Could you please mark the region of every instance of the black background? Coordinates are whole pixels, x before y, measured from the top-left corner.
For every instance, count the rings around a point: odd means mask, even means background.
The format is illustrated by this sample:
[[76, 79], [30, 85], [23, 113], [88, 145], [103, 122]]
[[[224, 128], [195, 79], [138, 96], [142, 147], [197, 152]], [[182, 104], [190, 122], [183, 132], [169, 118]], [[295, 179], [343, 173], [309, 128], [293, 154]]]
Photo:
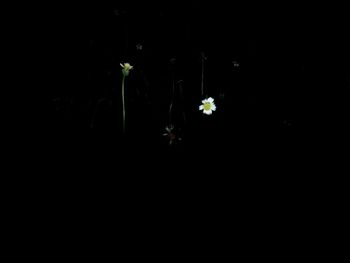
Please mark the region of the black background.
[[[45, 111], [41, 107], [34, 129], [23, 135], [30, 141], [23, 153], [13, 146], [14, 156], [24, 155], [27, 163], [15, 163], [27, 172], [14, 176], [16, 190], [23, 188], [20, 203], [28, 207], [18, 219], [28, 219], [28, 228], [37, 232], [30, 220], [36, 221], [49, 238], [61, 237], [65, 244], [81, 238], [90, 241], [93, 235], [98, 236], [125, 228], [129, 240], [141, 232], [146, 238], [140, 240], [141, 245], [147, 243], [155, 228], [171, 228], [182, 235], [180, 230], [192, 228], [194, 237], [203, 237], [240, 229], [244, 241], [260, 231], [263, 238], [258, 240], [259, 246], [275, 229], [277, 242], [294, 235], [300, 241], [303, 233], [317, 238], [325, 233], [319, 219], [324, 218], [328, 207], [333, 215], [347, 191], [340, 191], [330, 183], [338, 180], [336, 166], [328, 164], [328, 156], [338, 153], [328, 146], [343, 145], [339, 138], [341, 125], [346, 124], [347, 99], [344, 95], [349, 87], [349, 46], [346, 11], [342, 6], [291, 4], [246, 4], [223, 1], [210, 2], [195, 0], [167, 2], [120, 2], [85, 4], [74, 6], [59, 4], [40, 8], [46, 17], [38, 22], [41, 26], [47, 22], [42, 43], [28, 38], [44, 52], [51, 65], [43, 64], [36, 68], [45, 85]], [[167, 113], [171, 96], [171, 71], [183, 84], [184, 101], [176, 96], [174, 122], [182, 131], [183, 141], [170, 147], [162, 134], [168, 122]], [[197, 109], [201, 101], [200, 86], [201, 51], [207, 57], [205, 68], [205, 87], [208, 95], [215, 98], [218, 110], [211, 116], [205, 116]], [[135, 67], [127, 79], [127, 135], [122, 135], [121, 96], [121, 69], [119, 63], [129, 62]], [[181, 108], [185, 110], [186, 122], [177, 114]], [[232, 61], [240, 62], [239, 70], [233, 66]], [[219, 227], [206, 232], [206, 227], [215, 225]], [[138, 43], [143, 45], [142, 51], [135, 50]], [[170, 64], [170, 58], [176, 58], [175, 66]], [[14, 191], [7, 198], [18, 198]], [[319, 217], [309, 215], [321, 211]], [[34, 174], [28, 172], [34, 166]], [[163, 215], [153, 220], [158, 213]], [[159, 240], [168, 235], [167, 231]]]
[[[50, 51], [51, 59], [57, 63], [50, 74], [49, 87], [50, 106], [45, 121], [48, 125], [48, 151], [64, 158], [63, 162], [58, 158], [51, 158], [60, 165], [69, 163], [84, 167], [84, 162], [100, 167], [112, 167], [120, 158], [151, 167], [166, 165], [204, 167], [207, 161], [213, 160], [213, 167], [231, 167], [236, 164], [255, 169], [259, 164], [284, 167], [287, 172], [300, 163], [309, 163], [309, 158], [334, 142], [329, 134], [338, 128], [346, 108], [343, 93], [349, 86], [347, 19], [342, 6], [291, 4], [251, 4], [197, 1], [156, 2], [115, 2], [83, 5], [79, 8], [62, 6], [56, 8], [52, 37], [48, 41], [58, 47]], [[184, 99], [175, 98], [175, 126], [181, 129], [182, 141], [170, 147], [162, 134], [168, 122], [168, 111], [171, 98], [172, 72], [175, 72], [175, 80], [182, 80]], [[201, 52], [205, 53], [205, 90], [216, 100], [217, 110], [212, 116], [205, 116], [197, 109], [202, 99], [200, 92], [201, 78]], [[127, 79], [127, 135], [122, 135], [121, 81], [122, 75], [119, 63], [130, 62], [135, 68]], [[187, 117], [185, 123], [179, 114], [182, 108]], [[233, 66], [233, 60], [241, 64], [238, 69]], [[142, 51], [135, 49], [138, 43], [142, 44]], [[170, 63], [171, 58], [176, 58], [175, 66]]]

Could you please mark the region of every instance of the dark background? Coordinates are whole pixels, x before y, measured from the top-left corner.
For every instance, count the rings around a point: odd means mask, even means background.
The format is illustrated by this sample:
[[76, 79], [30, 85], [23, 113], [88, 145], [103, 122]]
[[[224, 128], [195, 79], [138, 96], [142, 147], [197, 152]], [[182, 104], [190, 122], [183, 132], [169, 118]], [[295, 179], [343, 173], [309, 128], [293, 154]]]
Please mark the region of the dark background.
[[[161, 241], [169, 233], [162, 230], [171, 227], [182, 238], [189, 233], [206, 241], [205, 237], [233, 230], [236, 237], [239, 228], [244, 238], [239, 243], [261, 233], [260, 237], [271, 237], [286, 248], [281, 239], [293, 236], [309, 250], [309, 239], [305, 235], [323, 239], [325, 231], [320, 219], [335, 215], [347, 192], [339, 190], [330, 183], [339, 179], [336, 175], [337, 166], [328, 164], [328, 156], [339, 152], [328, 148], [333, 144], [340, 147], [341, 125], [347, 123], [346, 109], [348, 104], [345, 90], [349, 88], [349, 54], [348, 25], [344, 7], [321, 4], [310, 6], [303, 4], [244, 4], [224, 1], [122, 2], [109, 3], [53, 6], [42, 11], [53, 24], [48, 23], [42, 43], [29, 38], [21, 44], [26, 46], [29, 39], [42, 50], [54, 66], [40, 65], [37, 73], [45, 82], [45, 94], [49, 97], [47, 110], [40, 109], [38, 128], [27, 134], [31, 144], [23, 153], [13, 146], [14, 156], [24, 155], [28, 163], [16, 162], [14, 166], [26, 169], [22, 177], [14, 176], [16, 190], [21, 189], [18, 183], [24, 181], [21, 202], [28, 204], [28, 209], [19, 218], [32, 219], [45, 228], [43, 232], [52, 237], [61, 236], [64, 244], [77, 241], [71, 234], [90, 241], [93, 233], [97, 236], [124, 228], [129, 239], [135, 240], [137, 234], [144, 234], [141, 245], [148, 243], [148, 237], [154, 236], [153, 229], [161, 226]], [[183, 140], [170, 147], [162, 134], [168, 122], [168, 109], [171, 97], [172, 71], [176, 80], [182, 80], [183, 98], [177, 93], [174, 106], [174, 122]], [[205, 87], [208, 95], [215, 98], [218, 110], [211, 116], [205, 116], [197, 109], [201, 101], [200, 86], [201, 51], [207, 58], [205, 65]], [[127, 135], [122, 135], [121, 70], [119, 63], [130, 62], [135, 68], [127, 79]], [[240, 68], [233, 67], [232, 61], [240, 62]], [[141, 51], [135, 50], [138, 43], [144, 45]], [[27, 226], [36, 232], [33, 236], [37, 236], [37, 230], [31, 224]], [[176, 58], [175, 66], [170, 64], [171, 58]], [[207, 226], [214, 226], [214, 231], [207, 231]], [[277, 236], [271, 236], [271, 229], [275, 229]], [[27, 172], [34, 166], [33, 173]], [[13, 191], [8, 199], [15, 195]]]
[[[60, 47], [54, 51], [53, 59], [58, 62], [50, 86], [49, 132], [53, 146], [51, 150], [79, 156], [83, 154], [92, 159], [96, 156], [115, 156], [126, 151], [132, 156], [157, 158], [167, 156], [176, 160], [193, 156], [206, 159], [208, 154], [217, 159], [233, 156], [246, 160], [263, 158], [270, 151], [275, 156], [304, 157], [322, 147], [319, 138], [324, 142], [328, 131], [334, 130], [346, 107], [342, 95], [349, 86], [347, 19], [341, 6], [290, 4], [262, 4], [254, 5], [234, 3], [198, 1], [153, 2], [113, 2], [82, 6], [78, 8], [61, 7], [57, 13], [56, 37], [50, 40]], [[162, 134], [169, 121], [168, 112], [172, 87], [172, 73], [177, 81], [181, 80], [182, 95], [177, 85], [174, 105], [173, 120], [182, 141], [170, 146]], [[206, 55], [204, 84], [207, 95], [215, 99], [218, 110], [211, 116], [205, 116], [198, 110], [202, 97], [200, 93], [201, 81], [201, 53]], [[122, 77], [120, 63], [129, 62], [135, 67], [126, 82], [127, 134], [122, 134], [121, 81]], [[142, 44], [142, 50], [137, 50], [136, 44]], [[234, 66], [233, 61], [239, 62], [239, 67]], [[175, 65], [170, 62], [172, 58], [176, 59]]]

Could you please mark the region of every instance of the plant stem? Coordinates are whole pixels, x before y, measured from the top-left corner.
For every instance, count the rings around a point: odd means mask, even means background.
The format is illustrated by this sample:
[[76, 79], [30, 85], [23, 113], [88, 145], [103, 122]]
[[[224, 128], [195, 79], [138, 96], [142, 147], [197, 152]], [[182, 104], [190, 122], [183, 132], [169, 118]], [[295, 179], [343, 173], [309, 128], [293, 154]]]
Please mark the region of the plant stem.
[[125, 75], [123, 75], [122, 84], [122, 98], [123, 114], [123, 134], [125, 134]]
[[205, 61], [204, 53], [201, 54], [202, 58], [202, 59], [201, 63], [202, 61], [201, 65], [202, 63], [201, 67], [202, 65], [201, 69], [202, 67], [201, 74], [202, 72], [201, 77], [201, 94], [203, 98], [204, 94], [204, 59]]
[[174, 74], [175, 75], [173, 71], [172, 76], [172, 90], [171, 101], [169, 109], [169, 125], [172, 125], [172, 110], [174, 101], [175, 91], [175, 78]]

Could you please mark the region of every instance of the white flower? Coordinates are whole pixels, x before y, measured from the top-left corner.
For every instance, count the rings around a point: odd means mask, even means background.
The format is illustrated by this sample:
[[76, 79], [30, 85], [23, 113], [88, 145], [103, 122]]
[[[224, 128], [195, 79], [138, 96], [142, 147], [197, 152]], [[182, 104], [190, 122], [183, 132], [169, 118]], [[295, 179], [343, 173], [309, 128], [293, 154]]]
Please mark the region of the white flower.
[[207, 99], [202, 100], [202, 102], [203, 104], [199, 106], [199, 110], [203, 110], [203, 113], [209, 115], [211, 115], [213, 110], [214, 112], [216, 109], [216, 107], [214, 103], [214, 99], [210, 97]]
[[133, 66], [132, 66], [128, 63], [121, 64], [120, 62], [120, 66], [122, 67], [122, 74], [123, 72], [124, 76], [128, 76], [129, 75], [129, 71], [133, 69]]

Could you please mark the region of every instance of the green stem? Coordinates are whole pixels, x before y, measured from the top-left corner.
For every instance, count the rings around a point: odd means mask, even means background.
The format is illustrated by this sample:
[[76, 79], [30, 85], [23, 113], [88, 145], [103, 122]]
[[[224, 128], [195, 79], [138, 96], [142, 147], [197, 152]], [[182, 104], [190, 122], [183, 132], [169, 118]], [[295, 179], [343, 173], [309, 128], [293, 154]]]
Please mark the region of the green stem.
[[172, 110], [174, 102], [175, 90], [175, 75], [173, 71], [172, 78], [172, 90], [171, 101], [169, 109], [169, 124], [171, 127], [172, 123]]
[[203, 98], [204, 94], [204, 59], [202, 56], [202, 70], [201, 74], [202, 72], [201, 77], [201, 94]]
[[125, 75], [123, 75], [122, 84], [122, 98], [123, 114], [123, 134], [125, 134]]

